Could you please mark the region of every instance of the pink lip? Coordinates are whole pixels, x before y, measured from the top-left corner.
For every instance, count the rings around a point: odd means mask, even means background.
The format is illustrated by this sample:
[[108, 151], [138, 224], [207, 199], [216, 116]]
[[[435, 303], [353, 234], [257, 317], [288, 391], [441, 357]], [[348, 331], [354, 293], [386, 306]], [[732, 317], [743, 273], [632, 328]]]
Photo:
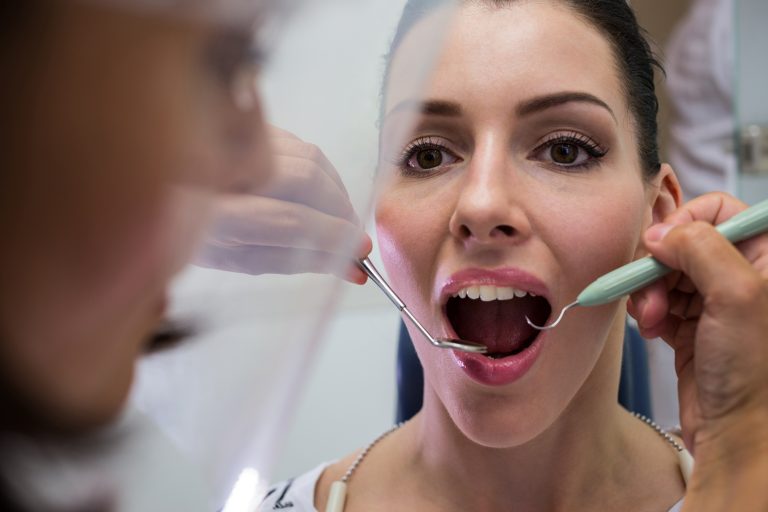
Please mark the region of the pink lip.
[[452, 354], [454, 361], [467, 375], [478, 383], [490, 386], [501, 386], [509, 384], [523, 377], [532, 367], [537, 360], [546, 337], [546, 332], [542, 332], [531, 345], [518, 354], [499, 359], [493, 359], [483, 355], [453, 350]]
[[[453, 361], [472, 379], [481, 384], [491, 386], [501, 386], [509, 384], [523, 377], [533, 366], [540, 354], [547, 337], [545, 332], [541, 332], [533, 343], [520, 353], [500, 359], [493, 359], [484, 355], [452, 350]], [[538, 278], [520, 269], [512, 268], [503, 268], [499, 269], [464, 269], [450, 276], [444, 283], [440, 292], [440, 303], [444, 307], [450, 297], [463, 288], [472, 285], [508, 286], [534, 293], [547, 298], [549, 294], [547, 286]], [[457, 337], [446, 318], [445, 327], [451, 336]]]

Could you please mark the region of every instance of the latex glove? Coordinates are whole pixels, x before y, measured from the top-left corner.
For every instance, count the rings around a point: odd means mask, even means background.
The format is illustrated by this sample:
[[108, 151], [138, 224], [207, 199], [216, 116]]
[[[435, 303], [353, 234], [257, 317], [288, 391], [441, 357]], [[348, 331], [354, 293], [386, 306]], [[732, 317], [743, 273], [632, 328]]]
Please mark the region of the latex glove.
[[339, 266], [340, 260], [366, 256], [372, 249], [371, 239], [362, 229], [347, 192], [336, 170], [317, 146], [303, 141], [291, 133], [276, 127], [270, 127], [270, 136], [272, 174], [269, 183], [252, 194], [225, 194], [217, 201], [213, 228], [201, 251], [196, 263], [202, 266], [251, 274], [334, 273], [349, 281], [360, 284], [366, 282], [366, 275], [351, 263], [343, 268]]
[[[694, 489], [717, 493], [719, 475], [735, 480], [721, 487], [731, 498], [723, 495], [697, 504], [707, 503], [707, 510], [747, 510], [732, 507], [734, 484], [747, 485], [751, 477], [740, 472], [759, 467], [751, 478], [764, 471], [768, 453], [768, 237], [763, 235], [734, 246], [713, 229], [713, 224], [719, 224], [746, 208], [745, 204], [726, 194], [712, 193], [692, 200], [645, 233], [645, 244], [652, 255], [671, 268], [680, 270], [632, 295], [628, 310], [637, 319], [642, 335], [648, 338], [661, 337], [674, 349], [684, 441], [695, 454]], [[760, 489], [765, 488], [762, 474]]]

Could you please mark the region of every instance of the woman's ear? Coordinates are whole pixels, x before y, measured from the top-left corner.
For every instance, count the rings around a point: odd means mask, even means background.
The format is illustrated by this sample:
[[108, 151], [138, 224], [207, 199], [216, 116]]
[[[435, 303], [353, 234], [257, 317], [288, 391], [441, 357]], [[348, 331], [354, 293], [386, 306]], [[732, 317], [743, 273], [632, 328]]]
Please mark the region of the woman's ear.
[[665, 163], [661, 165], [660, 171], [654, 179], [655, 187], [653, 187], [655, 197], [651, 197], [652, 217], [651, 224], [662, 222], [666, 217], [677, 209], [682, 203], [682, 193], [681, 188], [675, 173], [671, 166]]

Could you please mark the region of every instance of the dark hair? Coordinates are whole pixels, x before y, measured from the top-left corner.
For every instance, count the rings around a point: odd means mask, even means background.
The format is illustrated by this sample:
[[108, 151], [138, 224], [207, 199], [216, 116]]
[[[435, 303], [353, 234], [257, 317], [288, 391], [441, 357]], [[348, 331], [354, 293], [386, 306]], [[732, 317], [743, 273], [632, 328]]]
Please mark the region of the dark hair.
[[39, 7], [37, 0], [4, 0], [0, 5], [0, 37], [8, 36], [11, 33], [19, 30], [29, 22]]
[[[657, 116], [658, 112], [658, 100], [655, 92], [654, 67], [663, 73], [663, 69], [651, 48], [645, 32], [639, 25], [633, 11], [626, 0], [556, 0], [570, 8], [578, 15], [605, 35], [610, 43], [622, 81], [625, 95], [636, 126], [640, 164], [646, 177], [652, 177], [658, 173], [661, 165], [659, 157]], [[392, 57], [404, 38], [417, 22], [430, 12], [439, 7], [447, 4], [446, 0], [407, 0], [386, 60], [385, 83], [383, 90], [386, 94], [386, 83], [389, 75]], [[508, 5], [516, 0], [462, 0], [466, 3], [470, 2], [483, 3], [498, 7]]]

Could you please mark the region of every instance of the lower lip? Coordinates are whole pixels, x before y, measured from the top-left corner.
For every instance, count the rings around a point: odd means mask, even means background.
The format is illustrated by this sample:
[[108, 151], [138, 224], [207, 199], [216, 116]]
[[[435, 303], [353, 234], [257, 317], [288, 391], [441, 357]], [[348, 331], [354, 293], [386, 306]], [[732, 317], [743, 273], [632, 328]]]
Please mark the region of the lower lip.
[[516, 381], [524, 376], [532, 367], [540, 354], [542, 344], [546, 335], [542, 331], [531, 346], [517, 354], [500, 359], [493, 359], [484, 355], [454, 350], [452, 354], [454, 359], [460, 368], [471, 378], [481, 384], [491, 386], [503, 386]]

